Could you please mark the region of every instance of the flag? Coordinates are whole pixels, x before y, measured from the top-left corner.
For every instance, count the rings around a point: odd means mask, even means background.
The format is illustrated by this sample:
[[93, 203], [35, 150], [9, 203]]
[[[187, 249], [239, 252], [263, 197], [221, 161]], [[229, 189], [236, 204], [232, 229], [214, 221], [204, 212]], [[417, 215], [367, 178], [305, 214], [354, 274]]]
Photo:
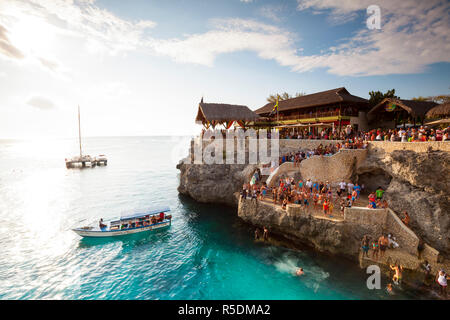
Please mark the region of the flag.
[[277, 110], [278, 112], [279, 104], [279, 97], [277, 94], [277, 99], [275, 104], [270, 114], [271, 115], [273, 115]]

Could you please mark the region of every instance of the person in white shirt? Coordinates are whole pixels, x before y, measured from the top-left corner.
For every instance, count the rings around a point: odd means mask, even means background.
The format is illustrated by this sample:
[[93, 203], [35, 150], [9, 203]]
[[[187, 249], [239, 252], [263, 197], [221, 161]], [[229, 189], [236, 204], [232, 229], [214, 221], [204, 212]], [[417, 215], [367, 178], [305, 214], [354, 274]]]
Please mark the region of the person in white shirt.
[[441, 269], [438, 273], [436, 277], [436, 280], [440, 286], [440, 289], [441, 293], [444, 297], [446, 296], [447, 280], [448, 277], [444, 270]]
[[308, 179], [306, 183], [306, 186], [310, 191], [312, 187], [312, 183], [311, 179]]
[[446, 132], [443, 136], [442, 141], [449, 141], [450, 140], [448, 132], [447, 134]]
[[343, 181], [339, 183], [340, 191], [340, 195], [342, 195], [345, 191], [346, 185], [347, 184]]
[[391, 142], [395, 142], [395, 134], [391, 134], [390, 140]]
[[406, 132], [403, 132], [402, 136], [401, 137], [401, 142], [408, 142], [408, 141], [407, 137]]
[[347, 185], [347, 189], [349, 194], [351, 194], [353, 192], [354, 184], [351, 182], [350, 181]]

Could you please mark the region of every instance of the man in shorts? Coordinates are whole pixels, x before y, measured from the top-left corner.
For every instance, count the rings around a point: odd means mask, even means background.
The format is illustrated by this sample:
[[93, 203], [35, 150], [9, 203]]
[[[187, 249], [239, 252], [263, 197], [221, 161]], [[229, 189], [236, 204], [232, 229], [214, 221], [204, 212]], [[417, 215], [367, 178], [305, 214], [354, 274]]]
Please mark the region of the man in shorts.
[[383, 234], [379, 239], [378, 241], [380, 253], [380, 258], [382, 258], [383, 257], [386, 250], [388, 248], [389, 242], [388, 238]]
[[379, 186], [376, 191], [376, 198], [380, 200], [381, 200], [385, 191], [383, 190], [381, 186]]

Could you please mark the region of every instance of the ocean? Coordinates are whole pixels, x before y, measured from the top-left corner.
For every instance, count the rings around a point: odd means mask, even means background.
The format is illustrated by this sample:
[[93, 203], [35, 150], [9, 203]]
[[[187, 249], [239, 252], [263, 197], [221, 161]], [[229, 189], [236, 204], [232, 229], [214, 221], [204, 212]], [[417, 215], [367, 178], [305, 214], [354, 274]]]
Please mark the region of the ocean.
[[[79, 153], [77, 139], [0, 140], [0, 299], [415, 299], [424, 298], [416, 293], [396, 288], [394, 296], [386, 293], [387, 279], [383, 277], [381, 290], [369, 290], [366, 285], [367, 273], [354, 262], [316, 252], [310, 249], [292, 249], [253, 241], [254, 229], [239, 219], [235, 209], [219, 205], [201, 204], [177, 193], [178, 171], [175, 167], [183, 155], [187, 155], [190, 137], [106, 137], [83, 139], [84, 154], [107, 154], [109, 166], [83, 169], [65, 169], [64, 158], [73, 156]], [[133, 212], [166, 205], [170, 207], [173, 220], [169, 229], [151, 233], [138, 234], [109, 239], [82, 239], [70, 229], [116, 217], [125, 212]], [[297, 277], [293, 274], [299, 266], [305, 270], [305, 276]]]

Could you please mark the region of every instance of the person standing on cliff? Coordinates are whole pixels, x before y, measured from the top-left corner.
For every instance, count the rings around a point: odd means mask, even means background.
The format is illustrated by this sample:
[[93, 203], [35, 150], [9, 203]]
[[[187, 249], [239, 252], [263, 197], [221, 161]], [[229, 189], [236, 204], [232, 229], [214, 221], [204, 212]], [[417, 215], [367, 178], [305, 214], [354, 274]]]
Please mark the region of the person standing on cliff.
[[368, 254], [370, 242], [369, 236], [365, 235], [364, 236], [361, 243], [362, 251], [362, 256], [363, 258], [366, 257], [368, 258]]
[[373, 259], [378, 260], [379, 252], [379, 245], [377, 241], [373, 241], [372, 244], [372, 251], [373, 249], [372, 255]]
[[257, 227], [255, 230], [255, 240], [259, 240], [260, 236], [259, 230]]
[[273, 203], [276, 204], [277, 200], [277, 189], [278, 188], [274, 187], [272, 189], [272, 195]]
[[310, 190], [308, 191], [312, 192], [312, 184], [311, 179], [308, 179], [306, 182], [306, 187]]
[[264, 225], [263, 230], [263, 237], [264, 241], [268, 241], [268, 230]]
[[449, 277], [448, 276], [444, 270], [440, 270], [437, 274], [436, 276], [436, 280], [440, 287], [440, 292], [445, 298], [446, 296], [446, 291]]
[[347, 188], [348, 194], [349, 194], [351, 195], [353, 191], [354, 185], [352, 182], [350, 182], [347, 184]]
[[410, 219], [409, 215], [408, 215], [407, 211], [404, 211], [403, 213], [404, 215], [404, 219], [403, 217], [402, 221], [406, 226], [408, 226]]
[[381, 186], [379, 186], [376, 191], [376, 195], [377, 199], [381, 200], [385, 191], [383, 189]]
[[345, 193], [346, 183], [345, 181], [341, 181], [339, 184], [340, 189], [339, 194], [339, 196], [341, 196]]
[[389, 243], [389, 241], [387, 237], [383, 234], [379, 239], [378, 241], [380, 253], [380, 258], [383, 258], [385, 252], [388, 247]]
[[361, 188], [357, 182], [356, 185], [354, 187], [354, 191], [358, 192], [357, 193], [357, 198], [361, 197], [360, 196], [361, 190]]

